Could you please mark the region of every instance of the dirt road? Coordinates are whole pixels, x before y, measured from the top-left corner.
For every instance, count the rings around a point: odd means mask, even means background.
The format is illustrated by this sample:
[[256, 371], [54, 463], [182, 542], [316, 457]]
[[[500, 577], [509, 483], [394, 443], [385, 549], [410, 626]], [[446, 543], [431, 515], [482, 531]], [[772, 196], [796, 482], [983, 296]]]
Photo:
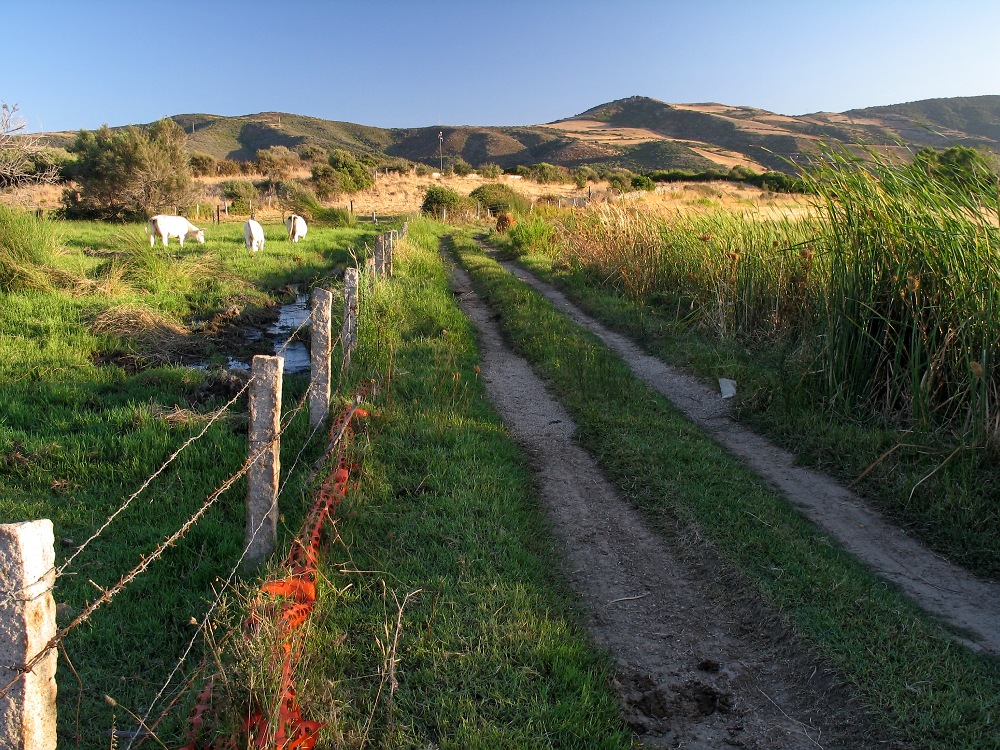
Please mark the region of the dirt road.
[[733, 421], [719, 391], [706, 388], [700, 381], [642, 351], [635, 343], [603, 326], [571, 303], [562, 293], [510, 262], [502, 263], [507, 271], [529, 284], [575, 322], [591, 331], [624, 360], [636, 376], [664, 395], [691, 420], [784, 495], [796, 507], [835, 538], [868, 567], [906, 592], [919, 606], [953, 628], [955, 639], [978, 651], [1000, 654], [1000, 585], [983, 580], [940, 557], [874, 512], [861, 498], [828, 477], [795, 464], [794, 456]]
[[490, 310], [472, 290], [467, 274], [456, 267], [452, 280], [463, 311], [478, 328], [484, 381], [489, 394], [516, 439], [531, 457], [555, 535], [564, 543], [566, 574], [585, 604], [592, 638], [613, 655], [617, 665], [617, 687], [624, 716], [647, 747], [693, 748], [891, 748], [868, 719], [857, 697], [784, 626], [717, 558], [703, 541], [686, 546], [668, 546], [604, 478], [592, 458], [572, 440], [574, 424], [527, 364], [504, 343]]

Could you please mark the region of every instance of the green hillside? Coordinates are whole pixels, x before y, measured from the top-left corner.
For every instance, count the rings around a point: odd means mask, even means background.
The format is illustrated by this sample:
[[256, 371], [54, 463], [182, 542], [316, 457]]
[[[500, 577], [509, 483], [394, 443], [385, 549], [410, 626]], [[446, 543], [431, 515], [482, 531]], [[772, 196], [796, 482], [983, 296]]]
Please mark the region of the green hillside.
[[[389, 129], [276, 112], [230, 117], [208, 114], [183, 114], [172, 117], [187, 132], [190, 150], [223, 159], [251, 161], [259, 150], [281, 145], [296, 151], [310, 144], [325, 150], [341, 149], [382, 160], [399, 158], [435, 167], [459, 157], [475, 167], [491, 162], [505, 168], [547, 162], [568, 167], [605, 165], [626, 167], [633, 170], [680, 169], [700, 170], [727, 165], [723, 151], [735, 153], [764, 168], [790, 172], [822, 143], [863, 144], [904, 153], [926, 146], [943, 148], [954, 144], [995, 149], [1000, 145], [1000, 96], [936, 99], [836, 113], [822, 112], [798, 116], [786, 116], [751, 107], [715, 103], [671, 104], [646, 97], [634, 96], [603, 104], [569, 118], [542, 125], [510, 127], [459, 126]], [[51, 145], [67, 146], [74, 134], [54, 133], [45, 136]]]

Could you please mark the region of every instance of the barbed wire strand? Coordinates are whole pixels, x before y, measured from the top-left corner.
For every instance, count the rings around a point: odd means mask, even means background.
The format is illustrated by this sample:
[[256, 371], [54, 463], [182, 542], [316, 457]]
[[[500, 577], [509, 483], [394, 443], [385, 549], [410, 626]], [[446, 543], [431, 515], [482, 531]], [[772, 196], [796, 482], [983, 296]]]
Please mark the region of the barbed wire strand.
[[[197, 628], [181, 656], [175, 664], [162, 687], [152, 700], [141, 722], [146, 723], [154, 708], [162, 699], [168, 688], [186, 661], [214, 612], [219, 605], [226, 590], [231, 587], [232, 582], [243, 562], [252, 542], [262, 527], [266, 517], [262, 517], [246, 546], [227, 577], [224, 585], [199, 623]], [[324, 459], [342, 439], [346, 433], [346, 426], [358, 407], [359, 397], [355, 397], [355, 401], [345, 417], [341, 428], [328, 444], [324, 453]], [[319, 423], [314, 427], [292, 465], [278, 491], [278, 498], [281, 496], [297, 465], [305, 449], [323, 425]], [[136, 738], [132, 737], [125, 749], [130, 750]], [[158, 725], [159, 719], [154, 725]]]
[[[56, 577], [61, 576], [65, 570], [82, 551], [108, 528], [118, 516], [127, 509], [136, 498], [146, 490], [153, 481], [185, 450], [193, 443], [202, 438], [213, 424], [237, 401], [250, 386], [254, 379], [252, 375], [246, 383], [229, 401], [213, 414], [211, 418], [200, 432], [187, 440], [154, 472], [143, 483], [91, 536], [60, 566], [56, 570]], [[307, 323], [311, 322], [312, 311], [289, 335], [276, 351], [284, 352], [292, 341]]]

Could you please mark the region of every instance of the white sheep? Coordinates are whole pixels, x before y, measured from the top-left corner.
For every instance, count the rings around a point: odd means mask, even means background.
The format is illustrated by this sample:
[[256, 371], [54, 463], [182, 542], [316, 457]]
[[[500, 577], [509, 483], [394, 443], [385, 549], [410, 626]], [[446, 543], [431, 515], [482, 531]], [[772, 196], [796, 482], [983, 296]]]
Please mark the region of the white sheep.
[[292, 214], [285, 219], [285, 224], [288, 234], [288, 238], [290, 242], [297, 242], [306, 236], [307, 230], [307, 225], [304, 218], [295, 214]]
[[251, 218], [244, 223], [244, 232], [245, 244], [247, 248], [255, 252], [264, 249], [265, 239], [264, 231], [260, 223], [253, 218]]
[[168, 237], [177, 237], [182, 248], [186, 237], [196, 239], [201, 245], [205, 243], [204, 230], [200, 229], [194, 225], [185, 217], [169, 215], [156, 215], [147, 220], [146, 231], [149, 235], [150, 247], [154, 246], [156, 236], [160, 237], [163, 245], [168, 246]]

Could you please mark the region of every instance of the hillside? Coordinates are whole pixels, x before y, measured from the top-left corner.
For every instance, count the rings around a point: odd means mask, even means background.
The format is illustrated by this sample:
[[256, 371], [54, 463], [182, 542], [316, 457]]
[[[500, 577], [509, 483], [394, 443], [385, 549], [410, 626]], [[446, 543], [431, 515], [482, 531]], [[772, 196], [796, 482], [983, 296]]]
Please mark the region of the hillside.
[[[230, 117], [207, 114], [185, 114], [172, 117], [187, 132], [191, 151], [244, 162], [253, 159], [258, 150], [280, 145], [296, 150], [310, 143], [327, 150], [338, 148], [380, 159], [401, 158], [435, 167], [460, 157], [473, 166], [494, 162], [504, 168], [544, 162], [566, 166], [599, 165], [626, 167], [633, 170], [729, 168], [741, 164], [756, 170], [793, 171], [821, 142], [866, 145], [901, 154], [927, 145], [939, 148], [955, 145], [1000, 149], [1000, 95], [929, 100], [847, 111], [788, 116], [756, 108], [715, 103], [671, 104], [638, 95], [597, 106], [575, 116], [544, 124], [515, 127], [447, 126], [389, 129], [276, 112]], [[67, 145], [71, 134], [48, 134], [52, 145]]]

